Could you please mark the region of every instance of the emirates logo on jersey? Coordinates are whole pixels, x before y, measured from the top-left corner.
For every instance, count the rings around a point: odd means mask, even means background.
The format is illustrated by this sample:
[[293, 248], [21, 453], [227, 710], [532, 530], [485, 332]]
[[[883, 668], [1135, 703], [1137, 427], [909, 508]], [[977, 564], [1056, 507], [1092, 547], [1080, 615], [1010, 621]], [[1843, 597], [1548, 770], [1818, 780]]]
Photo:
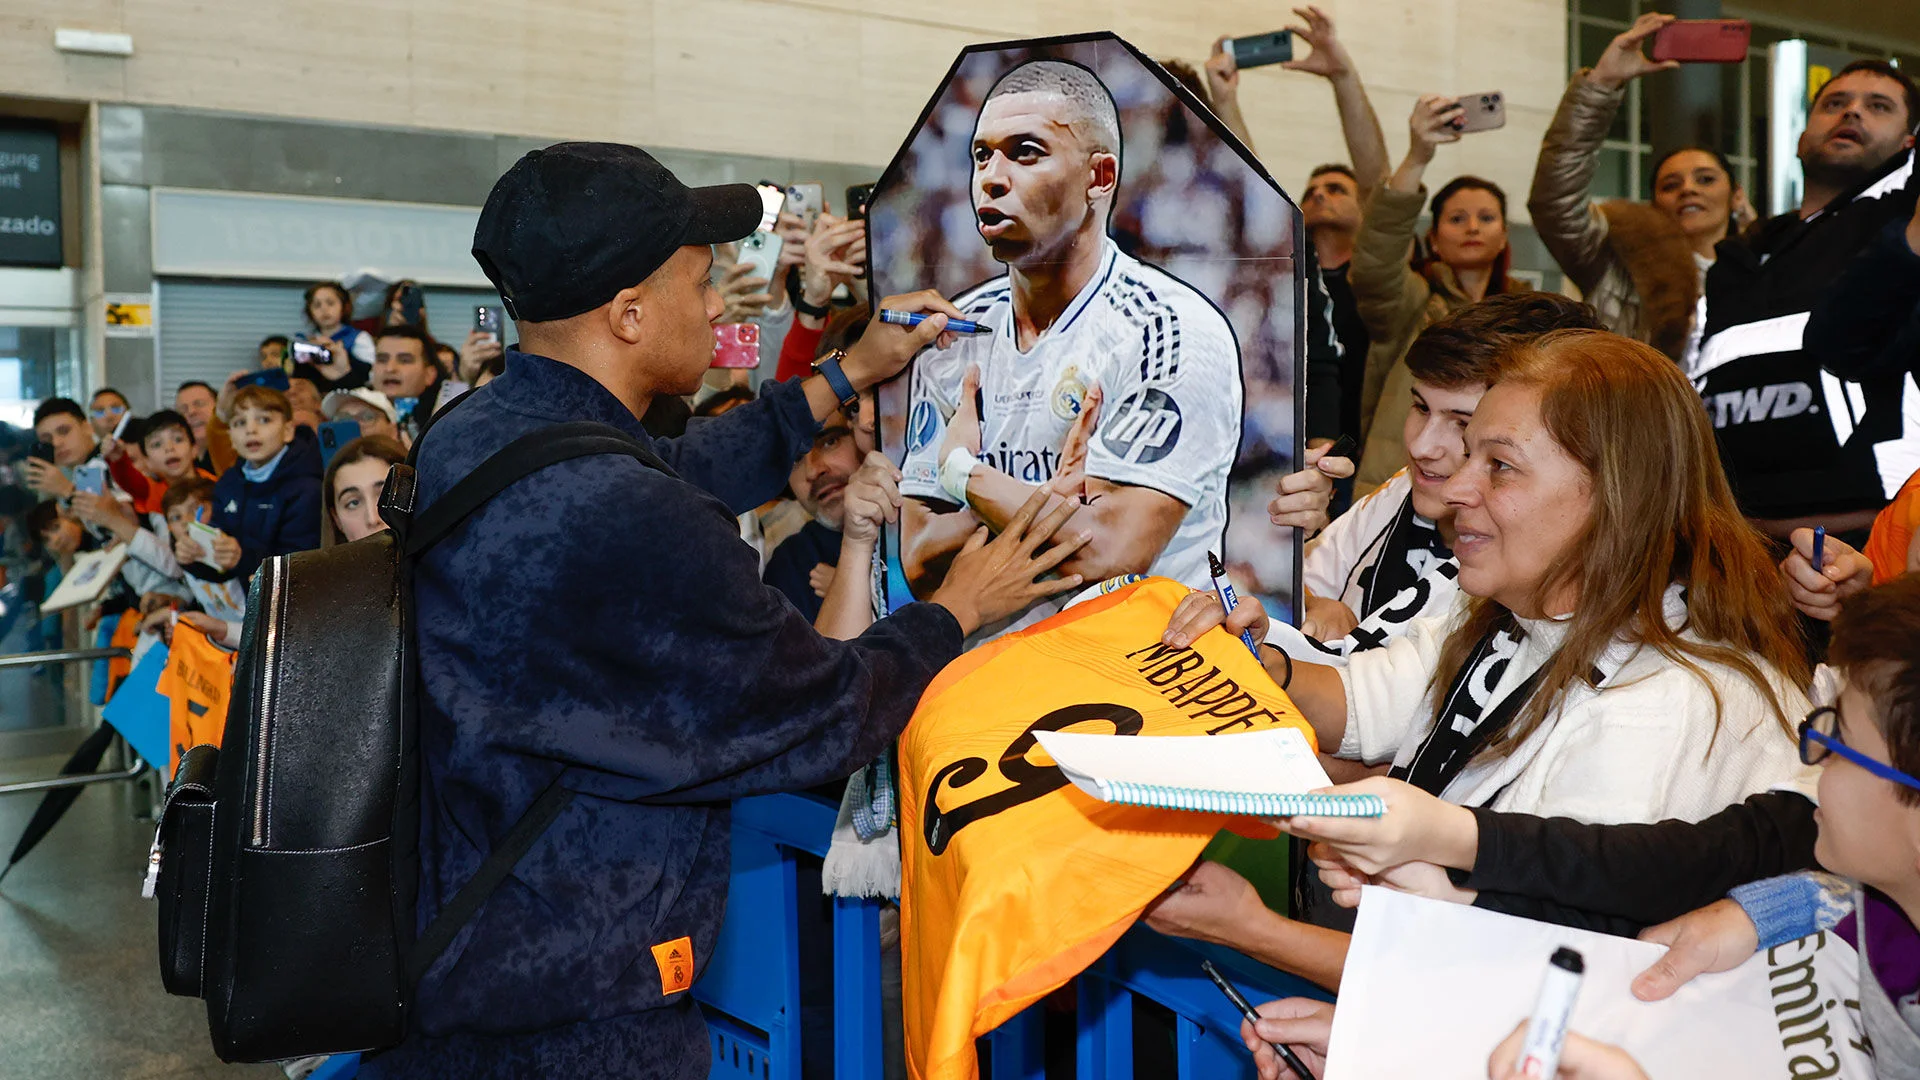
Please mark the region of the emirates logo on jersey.
[[1182, 426], [1181, 411], [1176, 401], [1163, 390], [1147, 387], [1135, 391], [1120, 402], [1109, 419], [1102, 423], [1102, 441], [1107, 450], [1123, 461], [1133, 464], [1150, 464], [1165, 458], [1177, 445]]

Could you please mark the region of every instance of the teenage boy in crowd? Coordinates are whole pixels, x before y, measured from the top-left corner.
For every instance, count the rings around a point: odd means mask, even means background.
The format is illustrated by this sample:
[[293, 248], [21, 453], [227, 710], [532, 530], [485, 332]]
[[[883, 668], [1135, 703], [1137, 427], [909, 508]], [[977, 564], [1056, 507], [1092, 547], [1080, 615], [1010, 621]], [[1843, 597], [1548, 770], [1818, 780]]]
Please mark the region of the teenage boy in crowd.
[[790, 473], [790, 489], [810, 518], [798, 531], [779, 544], [769, 557], [762, 579], [785, 595], [811, 624], [815, 621], [834, 576], [841, 549], [845, 490], [861, 463], [861, 454], [851, 427], [844, 422], [832, 423], [815, 439], [813, 447]]
[[[1340, 639], [1451, 557], [1451, 515], [1440, 488], [1466, 460], [1465, 426], [1492, 381], [1498, 361], [1505, 350], [1561, 329], [1601, 329], [1598, 316], [1588, 305], [1549, 292], [1500, 294], [1461, 309], [1422, 331], [1405, 358], [1413, 380], [1413, 403], [1404, 421], [1405, 467], [1339, 517], [1305, 547], [1303, 583], [1307, 591], [1302, 632], [1321, 640]], [[1430, 603], [1395, 609], [1386, 620], [1399, 625], [1431, 609]]]
[[34, 412], [33, 426], [36, 439], [51, 449], [51, 460], [30, 456], [25, 462], [24, 484], [44, 497], [66, 499], [74, 493], [73, 470], [96, 455], [98, 444], [85, 410], [76, 402], [67, 398], [50, 398], [40, 403]]
[[1913, 215], [1920, 179], [1913, 166], [1913, 129], [1920, 116], [1920, 93], [1902, 70], [1878, 60], [1850, 63], [1819, 89], [1797, 147], [1806, 181], [1801, 206], [1722, 242], [1705, 281], [1699, 345], [1688, 353], [1688, 373], [1699, 388], [1720, 442], [1722, 459], [1743, 511], [1768, 534], [1784, 540], [1797, 528], [1820, 526], [1861, 548], [1874, 516], [1906, 477], [1913, 443], [1902, 430], [1920, 421], [1905, 375], [1897, 370], [1850, 382], [1822, 372], [1808, 346], [1804, 328], [1826, 291], [1884, 227]]
[[[234, 395], [230, 420], [231, 436], [241, 461], [220, 477], [215, 487], [212, 523], [220, 532], [209, 553], [193, 538], [175, 542], [176, 556], [193, 573], [217, 581], [248, 579], [266, 557], [319, 547], [321, 463], [316, 439], [311, 430], [296, 426], [286, 395], [270, 388], [247, 385]], [[211, 562], [217, 572], [192, 564]]]
[[436, 411], [468, 388], [465, 384], [450, 380], [434, 360], [433, 345], [426, 333], [416, 327], [396, 326], [382, 329], [376, 339], [372, 386], [388, 398], [397, 412], [399, 426], [409, 439], [417, 438]]

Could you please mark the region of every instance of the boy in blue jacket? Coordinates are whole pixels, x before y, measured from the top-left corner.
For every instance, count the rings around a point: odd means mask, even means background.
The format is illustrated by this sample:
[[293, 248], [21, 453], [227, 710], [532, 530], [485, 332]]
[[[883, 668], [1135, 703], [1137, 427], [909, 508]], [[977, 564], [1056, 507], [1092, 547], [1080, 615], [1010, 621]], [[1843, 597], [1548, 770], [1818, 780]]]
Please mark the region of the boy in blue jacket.
[[[240, 460], [220, 477], [215, 486], [211, 524], [220, 532], [209, 555], [218, 572], [195, 560], [187, 563], [192, 573], [209, 580], [246, 580], [266, 557], [319, 547], [322, 467], [317, 442], [311, 431], [292, 422], [292, 407], [283, 392], [266, 387], [248, 386], [234, 396], [228, 421], [233, 443]], [[189, 537], [179, 548], [181, 558], [197, 560], [200, 545]]]

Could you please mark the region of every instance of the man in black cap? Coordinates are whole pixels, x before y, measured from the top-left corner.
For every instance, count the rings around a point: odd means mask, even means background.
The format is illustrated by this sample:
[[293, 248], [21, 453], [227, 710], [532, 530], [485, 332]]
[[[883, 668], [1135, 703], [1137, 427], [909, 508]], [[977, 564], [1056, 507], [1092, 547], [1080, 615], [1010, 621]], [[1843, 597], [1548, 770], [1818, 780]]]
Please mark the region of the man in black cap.
[[426, 556], [415, 581], [423, 687], [419, 926], [425, 926], [550, 783], [576, 794], [420, 982], [408, 1041], [364, 1062], [362, 1077], [706, 1077], [709, 1053], [704, 1024], [688, 990], [711, 955], [727, 892], [730, 799], [808, 787], [847, 775], [896, 737], [925, 686], [977, 626], [1079, 583], [1073, 578], [1035, 582], [1084, 541], [1069, 537], [1040, 554], [1065, 515], [1036, 522], [1037, 499], [1016, 529], [961, 553], [934, 602], [907, 606], [850, 643], [825, 640], [776, 592], [760, 584], [756, 555], [738, 539], [735, 516], [775, 495], [826, 419], [938, 338], [952, 309], [935, 293], [887, 298], [884, 307], [937, 314], [912, 330], [877, 324], [810, 378], [769, 386], [761, 399], [670, 440], [650, 440], [638, 420], [655, 396], [694, 392], [709, 364], [721, 300], [710, 284], [711, 244], [743, 238], [761, 222], [761, 198], [749, 185], [690, 190], [640, 149], [576, 142], [526, 154], [495, 186], [480, 217], [473, 252], [517, 320], [521, 350], [507, 353], [505, 373], [436, 420], [420, 450], [418, 505], [429, 506], [489, 455], [525, 434], [571, 419], [607, 422], [652, 445], [671, 473], [616, 454], [561, 462], [512, 485]]

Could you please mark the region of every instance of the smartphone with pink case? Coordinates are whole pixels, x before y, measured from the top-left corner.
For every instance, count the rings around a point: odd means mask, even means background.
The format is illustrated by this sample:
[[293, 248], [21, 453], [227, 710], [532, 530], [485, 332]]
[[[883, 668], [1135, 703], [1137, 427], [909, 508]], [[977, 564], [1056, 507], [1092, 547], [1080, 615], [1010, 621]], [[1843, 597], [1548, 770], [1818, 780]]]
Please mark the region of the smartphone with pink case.
[[758, 368], [760, 361], [760, 327], [753, 323], [718, 324], [715, 328], [715, 346], [711, 368], [746, 369]]

